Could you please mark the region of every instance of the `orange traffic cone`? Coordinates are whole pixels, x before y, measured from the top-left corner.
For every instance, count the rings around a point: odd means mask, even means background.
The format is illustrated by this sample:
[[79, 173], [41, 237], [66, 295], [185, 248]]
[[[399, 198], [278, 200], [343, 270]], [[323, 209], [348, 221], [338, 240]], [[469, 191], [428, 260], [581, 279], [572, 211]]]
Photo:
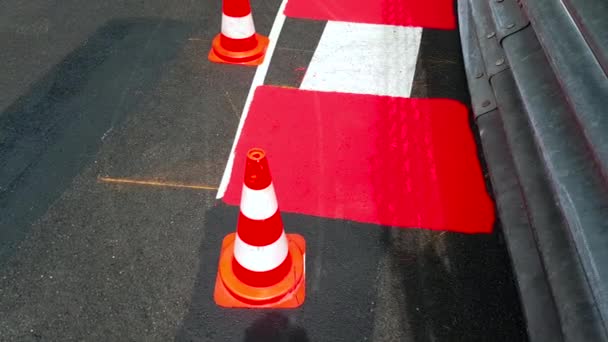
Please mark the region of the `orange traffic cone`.
[[302, 236], [295, 234], [285, 234], [270, 173], [266, 156], [263, 150], [255, 148], [247, 152], [244, 184], [241, 197], [240, 212], [237, 225], [237, 232], [229, 234], [223, 241], [214, 293], [215, 304], [223, 307], [244, 308], [294, 308], [303, 304], [305, 297], [305, 241]]
[[249, 0], [224, 0], [223, 5], [223, 9], [221, 31], [214, 39], [212, 43], [212, 47], [208, 57], [210, 61], [218, 63], [239, 64], [252, 66], [262, 64], [269, 41], [267, 37], [257, 34], [255, 28], [250, 6]]

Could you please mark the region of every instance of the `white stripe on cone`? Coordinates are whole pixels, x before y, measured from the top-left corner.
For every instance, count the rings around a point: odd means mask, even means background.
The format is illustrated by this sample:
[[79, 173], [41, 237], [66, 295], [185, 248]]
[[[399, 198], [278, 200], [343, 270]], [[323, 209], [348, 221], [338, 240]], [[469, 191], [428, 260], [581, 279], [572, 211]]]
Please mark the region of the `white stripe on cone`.
[[249, 188], [244, 184], [241, 197], [240, 210], [245, 216], [253, 220], [264, 220], [269, 218], [275, 214], [278, 209], [278, 205], [274, 189], [272, 182], [268, 187], [262, 190], [254, 190]]
[[263, 246], [252, 246], [241, 240], [237, 232], [234, 247], [234, 256], [239, 264], [248, 270], [256, 272], [264, 272], [272, 270], [280, 266], [287, 256], [288, 252], [288, 242], [284, 231], [281, 236], [276, 241], [269, 245]]
[[248, 38], [255, 34], [255, 28], [253, 18], [251, 12], [247, 16], [241, 17], [232, 17], [225, 14], [222, 15], [222, 21], [221, 30], [222, 34], [230, 38], [235, 39], [243, 39]]

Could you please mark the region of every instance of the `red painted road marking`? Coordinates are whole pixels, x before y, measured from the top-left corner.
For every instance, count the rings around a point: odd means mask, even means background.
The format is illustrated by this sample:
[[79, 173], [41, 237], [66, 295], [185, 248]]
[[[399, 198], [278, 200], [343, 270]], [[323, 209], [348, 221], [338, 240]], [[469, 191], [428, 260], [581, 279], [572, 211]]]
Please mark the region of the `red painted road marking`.
[[318, 20], [326, 20], [362, 23], [407, 26], [414, 26], [439, 29], [456, 29], [456, 21], [453, 5], [453, 0], [289, 0], [284, 14], [289, 17]]
[[465, 107], [455, 101], [443, 99], [413, 99], [366, 95], [309, 91], [263, 86], [257, 88], [252, 105], [236, 148], [236, 157], [232, 174], [224, 200], [228, 204], [239, 205], [246, 152], [250, 147], [261, 147], [267, 152], [281, 211], [400, 227], [415, 227], [471, 233], [491, 233], [494, 220], [493, 204], [487, 193]]

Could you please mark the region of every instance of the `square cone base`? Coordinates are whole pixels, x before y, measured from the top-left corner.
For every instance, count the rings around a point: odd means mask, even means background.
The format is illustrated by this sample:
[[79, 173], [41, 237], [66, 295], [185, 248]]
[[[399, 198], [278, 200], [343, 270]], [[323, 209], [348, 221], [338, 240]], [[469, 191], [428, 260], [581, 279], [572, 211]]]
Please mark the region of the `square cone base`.
[[212, 43], [212, 47], [208, 55], [208, 59], [212, 62], [216, 63], [241, 65], [248, 66], [257, 66], [263, 63], [266, 51], [269, 44], [269, 38], [256, 33], [256, 37], [258, 44], [253, 49], [245, 51], [235, 52], [224, 49], [221, 44], [221, 34], [218, 34], [214, 39]]
[[[306, 257], [306, 243], [303, 237], [298, 234], [286, 234], [291, 252], [295, 247], [301, 254], [301, 265], [293, 265], [294, 269], [297, 267], [301, 267], [302, 276], [301, 279], [292, 290], [276, 301], [259, 304], [243, 301], [235, 296], [226, 287], [221, 278], [219, 270], [216, 279], [214, 294], [214, 301], [218, 306], [226, 308], [243, 308], [276, 309], [285, 309], [296, 308], [302, 305], [305, 299], [305, 292], [306, 274], [305, 269]], [[222, 243], [222, 247], [220, 257], [220, 263], [224, 253], [231, 252], [229, 249], [233, 248], [233, 244], [237, 233], [231, 233], [225, 237]]]

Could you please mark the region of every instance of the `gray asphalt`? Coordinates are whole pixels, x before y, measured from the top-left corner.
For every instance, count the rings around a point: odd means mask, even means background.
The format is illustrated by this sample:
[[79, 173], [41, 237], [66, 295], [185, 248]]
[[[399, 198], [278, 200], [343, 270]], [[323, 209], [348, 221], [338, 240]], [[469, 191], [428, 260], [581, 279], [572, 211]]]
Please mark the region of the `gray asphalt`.
[[[198, 266], [198, 248], [204, 228], [205, 211], [214, 204], [214, 191], [180, 191], [159, 188], [108, 185], [98, 182], [98, 176], [164, 179], [215, 186], [219, 183], [254, 69], [212, 65], [205, 60], [211, 40], [219, 27], [220, 6], [198, 1], [183, 2], [178, 6], [160, 1], [69, 1], [60, 3], [43, 1], [4, 1], [0, 7], [2, 77], [0, 82], [1, 158], [2, 165], [0, 222], [2, 267], [0, 271], [0, 328], [2, 340], [165, 340], [174, 338], [178, 324], [187, 311]], [[256, 4], [258, 30], [268, 33], [277, 7], [276, 1]]]
[[[295, 215], [283, 215], [289, 231], [303, 233], [307, 240], [308, 299], [302, 309], [270, 312], [220, 309], [211, 301], [221, 238], [234, 230], [238, 210], [215, 201], [215, 191], [106, 183], [98, 177], [152, 179], [213, 187], [219, 184], [254, 72], [253, 68], [212, 64], [206, 60], [210, 43], [220, 26], [220, 2], [185, 1], [178, 4], [159, 1], [5, 1], [0, 4], [0, 156], [0, 341], [165, 341], [170, 340], [231, 341], [525, 341], [525, 331], [506, 253], [499, 234], [476, 236], [417, 230], [403, 230]], [[286, 74], [309, 60], [323, 25], [289, 21], [265, 83], [298, 86], [300, 74]], [[420, 96], [467, 97], [454, 89], [465, 89], [459, 71], [452, 79], [424, 58], [447, 53], [430, 47], [421, 50], [422, 63], [416, 77]], [[278, 0], [252, 2], [258, 32], [267, 35], [278, 8]], [[430, 31], [430, 39], [452, 47], [450, 58], [457, 59], [453, 35]], [[301, 38], [298, 52], [292, 44]]]

